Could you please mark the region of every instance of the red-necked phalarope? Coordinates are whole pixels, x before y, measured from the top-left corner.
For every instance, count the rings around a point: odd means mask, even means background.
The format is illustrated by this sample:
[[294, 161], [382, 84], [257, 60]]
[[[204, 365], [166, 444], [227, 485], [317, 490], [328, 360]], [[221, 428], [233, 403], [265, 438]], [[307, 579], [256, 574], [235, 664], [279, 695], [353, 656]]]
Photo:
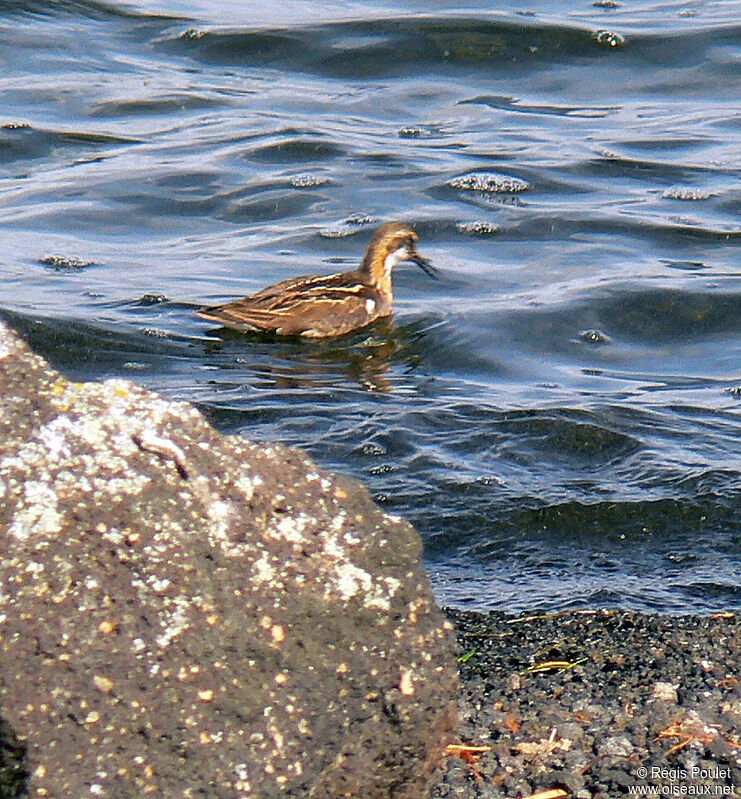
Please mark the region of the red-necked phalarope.
[[391, 276], [392, 269], [400, 262], [411, 261], [417, 264], [427, 273], [434, 276], [431, 264], [416, 251], [418, 236], [407, 224], [391, 221], [379, 228], [371, 240], [360, 267], [356, 270], [327, 276], [305, 276], [283, 281], [235, 302], [201, 308], [196, 312], [201, 316], [230, 328], [246, 331], [262, 331], [282, 335], [321, 338], [342, 335], [363, 327], [381, 317], [391, 315], [393, 298]]

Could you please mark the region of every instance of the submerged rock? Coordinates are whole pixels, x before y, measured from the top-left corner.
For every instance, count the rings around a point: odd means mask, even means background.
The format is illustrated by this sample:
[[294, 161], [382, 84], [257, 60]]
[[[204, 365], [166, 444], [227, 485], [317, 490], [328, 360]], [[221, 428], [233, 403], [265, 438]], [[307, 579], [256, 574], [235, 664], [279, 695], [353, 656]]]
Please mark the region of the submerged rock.
[[408, 523], [380, 511], [360, 484], [322, 471], [304, 453], [278, 445], [259, 445], [217, 433], [191, 405], [166, 400], [125, 380], [80, 384], [65, 380], [0, 322], [0, 679], [3, 717], [25, 749], [29, 794], [38, 797], [329, 797], [424, 797], [455, 724], [457, 686], [450, 629], [437, 609], [420, 565], [420, 539]]
[[88, 267], [97, 265], [92, 261], [84, 261], [80, 259], [56, 255], [51, 255], [40, 259], [39, 263], [55, 271], [64, 272], [74, 272], [81, 271]]
[[499, 226], [485, 221], [478, 221], [476, 222], [460, 222], [456, 224], [456, 227], [459, 232], [476, 236], [487, 236], [495, 234], [499, 231]]
[[689, 187], [675, 186], [663, 191], [662, 198], [686, 201], [700, 201], [709, 199], [714, 196], [712, 193], [696, 187]]
[[518, 193], [526, 190], [531, 186], [528, 182], [521, 178], [494, 172], [472, 172], [456, 177], [448, 181], [447, 185], [455, 189], [487, 193]]

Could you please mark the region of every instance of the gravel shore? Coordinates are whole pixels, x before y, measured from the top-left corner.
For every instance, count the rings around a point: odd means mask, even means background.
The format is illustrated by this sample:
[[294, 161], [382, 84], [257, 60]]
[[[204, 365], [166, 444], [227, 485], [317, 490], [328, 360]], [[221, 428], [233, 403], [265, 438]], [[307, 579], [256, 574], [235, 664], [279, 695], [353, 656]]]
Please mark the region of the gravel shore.
[[461, 656], [461, 743], [490, 748], [487, 752], [448, 756], [446, 772], [430, 798], [523, 797], [550, 791], [547, 799], [570, 796], [579, 799], [611, 799], [622, 796], [741, 796], [741, 618], [727, 613], [708, 617], [648, 615], [621, 611], [572, 611], [535, 617], [448, 610], [447, 614], [456, 627]]

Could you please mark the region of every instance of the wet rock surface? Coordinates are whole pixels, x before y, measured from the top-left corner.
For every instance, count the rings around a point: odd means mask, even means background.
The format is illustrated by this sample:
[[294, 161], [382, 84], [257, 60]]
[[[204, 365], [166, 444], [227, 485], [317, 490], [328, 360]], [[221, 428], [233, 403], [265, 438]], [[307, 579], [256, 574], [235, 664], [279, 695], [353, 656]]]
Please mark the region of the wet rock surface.
[[456, 672], [449, 629], [434, 603], [420, 563], [421, 543], [410, 525], [381, 511], [358, 483], [322, 471], [299, 451], [222, 436], [191, 405], [171, 402], [123, 380], [81, 384], [65, 380], [0, 322], [0, 685], [6, 737], [18, 751], [14, 770], [28, 769], [27, 794], [36, 797], [265, 797], [290, 796], [425, 797], [455, 725]]
[[561, 789], [561, 795], [587, 799], [608, 799], [628, 795], [690, 796], [740, 796], [741, 792], [741, 619], [729, 613], [708, 617], [657, 616], [618, 611], [573, 612], [529, 617], [448, 611], [455, 625], [461, 654], [461, 741], [491, 747], [490, 751], [468, 757], [471, 763], [449, 756], [444, 780], [432, 792], [432, 798], [525, 797], [537, 792]]

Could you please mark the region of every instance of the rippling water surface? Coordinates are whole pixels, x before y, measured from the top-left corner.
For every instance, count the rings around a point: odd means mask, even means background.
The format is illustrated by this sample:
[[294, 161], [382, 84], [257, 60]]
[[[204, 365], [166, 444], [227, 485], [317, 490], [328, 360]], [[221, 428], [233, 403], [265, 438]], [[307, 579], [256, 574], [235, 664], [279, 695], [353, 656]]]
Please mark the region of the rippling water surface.
[[[171, 396], [196, 402], [223, 431], [302, 445], [324, 465], [361, 478], [385, 507], [414, 521], [425, 539], [428, 567], [444, 603], [518, 610], [607, 605], [671, 611], [741, 610], [741, 1], [500, 3], [412, 2], [401, 12], [382, 2], [121, 2], [0, 0], [0, 311], [70, 375], [85, 379], [125, 375]], [[419, 230], [422, 251], [442, 270], [437, 282], [411, 266], [397, 269], [395, 318], [341, 339], [316, 343], [223, 333], [193, 315], [197, 305], [235, 298], [292, 275], [348, 269], [357, 263], [375, 226], [390, 219], [408, 220]]]

